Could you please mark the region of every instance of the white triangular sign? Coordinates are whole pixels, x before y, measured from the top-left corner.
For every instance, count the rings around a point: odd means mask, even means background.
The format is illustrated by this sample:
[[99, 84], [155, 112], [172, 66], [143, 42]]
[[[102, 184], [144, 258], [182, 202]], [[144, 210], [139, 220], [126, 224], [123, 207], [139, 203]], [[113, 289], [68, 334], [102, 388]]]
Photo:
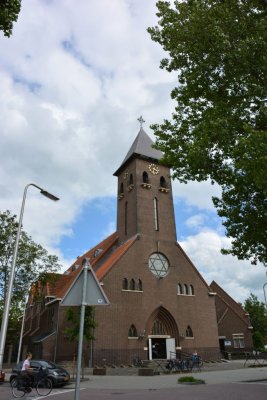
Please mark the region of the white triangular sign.
[[[87, 281], [85, 301], [83, 305], [99, 306], [108, 305], [110, 304], [94, 272], [90, 266], [87, 271]], [[82, 299], [84, 279], [84, 274], [85, 270], [82, 269], [61, 301], [60, 305], [65, 306], [78, 306], [82, 305]]]

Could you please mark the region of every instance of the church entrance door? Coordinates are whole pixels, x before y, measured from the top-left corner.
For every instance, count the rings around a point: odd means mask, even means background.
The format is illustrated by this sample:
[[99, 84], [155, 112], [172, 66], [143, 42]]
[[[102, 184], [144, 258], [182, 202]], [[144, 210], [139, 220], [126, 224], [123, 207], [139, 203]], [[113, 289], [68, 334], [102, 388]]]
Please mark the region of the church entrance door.
[[158, 337], [152, 337], [148, 339], [149, 351], [149, 358], [150, 360], [155, 359], [167, 359], [171, 358], [171, 353], [175, 353], [175, 340], [174, 338], [157, 336]]

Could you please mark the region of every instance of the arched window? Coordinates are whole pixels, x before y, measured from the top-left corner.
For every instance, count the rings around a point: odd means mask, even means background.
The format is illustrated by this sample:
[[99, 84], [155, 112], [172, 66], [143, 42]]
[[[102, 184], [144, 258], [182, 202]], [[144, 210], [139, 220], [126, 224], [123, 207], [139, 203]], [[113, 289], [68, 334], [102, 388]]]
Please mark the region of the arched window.
[[152, 329], [152, 335], [166, 335], [166, 331], [165, 327], [161, 321], [157, 319], [154, 323]]
[[160, 187], [167, 188], [167, 184], [165, 179], [162, 175], [160, 178]]
[[123, 278], [122, 285], [122, 289], [124, 290], [128, 290], [128, 279], [127, 278]]
[[194, 288], [192, 284], [190, 284], [189, 287], [189, 293], [190, 295], [194, 295]]
[[129, 181], [129, 185], [133, 185], [133, 176], [134, 175], [130, 174]]
[[186, 331], [186, 337], [193, 337], [193, 332], [190, 326], [188, 324]]
[[131, 278], [130, 285], [129, 289], [131, 290], [135, 290], [135, 281], [136, 280], [132, 279]]
[[184, 284], [184, 294], [188, 295], [189, 293], [188, 285], [186, 284]]
[[128, 333], [128, 337], [138, 337], [137, 330], [134, 324], [132, 324], [130, 328]]
[[143, 173], [143, 183], [149, 183], [148, 173], [145, 171]]
[[124, 187], [122, 182], [120, 185], [120, 189], [119, 193], [122, 194], [124, 193]]
[[179, 295], [183, 294], [183, 286], [179, 283], [178, 282], [177, 289], [177, 294]]
[[137, 288], [138, 291], [142, 291], [143, 290], [142, 287], [142, 280], [140, 279], [138, 279]]

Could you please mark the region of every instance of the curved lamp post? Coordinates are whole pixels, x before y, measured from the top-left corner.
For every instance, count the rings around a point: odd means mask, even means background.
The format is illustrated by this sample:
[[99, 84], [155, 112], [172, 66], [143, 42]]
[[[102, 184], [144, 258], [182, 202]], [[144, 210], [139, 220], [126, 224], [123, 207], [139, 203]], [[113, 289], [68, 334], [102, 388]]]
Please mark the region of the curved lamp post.
[[59, 198], [50, 193], [33, 183], [31, 183], [25, 186], [22, 204], [20, 213], [19, 222], [16, 239], [14, 250], [13, 258], [12, 262], [7, 290], [4, 307], [1, 327], [0, 340], [0, 371], [2, 370], [3, 364], [5, 344], [8, 324], [9, 311], [11, 300], [13, 284], [15, 273], [16, 262], [18, 250], [20, 236], [23, 216], [25, 204], [26, 197], [29, 186], [33, 186], [38, 189], [39, 189], [41, 194], [45, 196], [54, 201], [60, 200]]

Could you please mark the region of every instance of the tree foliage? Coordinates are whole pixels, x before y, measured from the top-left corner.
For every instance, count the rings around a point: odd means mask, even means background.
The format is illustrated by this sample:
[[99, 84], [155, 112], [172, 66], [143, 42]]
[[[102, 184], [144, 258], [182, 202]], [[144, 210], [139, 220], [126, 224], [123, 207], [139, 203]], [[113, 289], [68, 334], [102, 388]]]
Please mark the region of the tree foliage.
[[[24, 306], [25, 299], [29, 289], [30, 285], [40, 281], [43, 283], [48, 280], [51, 281], [52, 277], [58, 276], [54, 274], [50, 274], [50, 272], [55, 272], [61, 267], [57, 256], [48, 254], [47, 250], [40, 245], [35, 243], [22, 229], [19, 244], [15, 272], [12, 297], [11, 300], [11, 309], [9, 321], [9, 328], [13, 326], [12, 330], [18, 323], [18, 316], [22, 314], [22, 310]], [[16, 216], [11, 214], [9, 210], [0, 214], [0, 318], [3, 311], [3, 307], [5, 303], [5, 297], [14, 250], [18, 226]]]
[[265, 0], [182, 0], [175, 1], [173, 7], [169, 2], [161, 1], [157, 2], [159, 22], [157, 26], [148, 28], [152, 40], [159, 43], [169, 55], [161, 61], [161, 67], [169, 72], [176, 71], [178, 78], [178, 85], [171, 91], [171, 96], [175, 103], [175, 109], [171, 120], [166, 120], [161, 124], [153, 124], [152, 128], [156, 137], [156, 147], [165, 153], [164, 161], [173, 167], [173, 177], [185, 182], [192, 180], [203, 181], [208, 179], [221, 186], [222, 191], [221, 198], [213, 198], [214, 205], [226, 228], [226, 235], [232, 238], [232, 248], [222, 252], [235, 255], [240, 259], [248, 259], [254, 264], [258, 262], [267, 263], [266, 241], [267, 223], [266, 201], [267, 187], [266, 172], [267, 150], [267, 116], [266, 112], [267, 94], [267, 4]]
[[250, 294], [249, 298], [245, 300], [244, 304], [244, 308], [249, 315], [251, 324], [253, 328], [253, 340], [255, 348], [259, 348], [260, 338], [264, 338], [267, 344], [267, 316], [266, 307], [264, 303], [258, 300], [257, 296]]
[[21, 0], [1, 0], [0, 5], [0, 30], [2, 30], [3, 31], [5, 36], [10, 37], [12, 33], [13, 25], [13, 23], [17, 21], [18, 15], [20, 11], [21, 7]]
[[[68, 308], [67, 311], [67, 319], [70, 323], [71, 321], [71, 326], [65, 329], [65, 331], [64, 331], [68, 337], [70, 341], [78, 341], [79, 337], [80, 321], [80, 316], [77, 309], [73, 308]], [[87, 341], [94, 340], [94, 329], [96, 328], [97, 324], [94, 318], [94, 307], [92, 306], [86, 306], [85, 308], [84, 325], [84, 337]]]

